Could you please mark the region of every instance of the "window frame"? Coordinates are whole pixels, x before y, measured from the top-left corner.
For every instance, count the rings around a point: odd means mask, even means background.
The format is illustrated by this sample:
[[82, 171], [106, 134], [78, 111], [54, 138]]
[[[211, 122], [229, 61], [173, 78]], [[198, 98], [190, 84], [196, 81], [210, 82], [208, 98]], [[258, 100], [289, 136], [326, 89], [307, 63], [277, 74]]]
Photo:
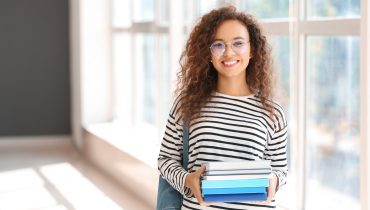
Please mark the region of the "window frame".
[[[370, 10], [370, 4], [365, 0], [360, 0], [361, 10], [361, 15], [357, 18], [333, 18], [311, 19], [307, 18], [307, 8], [308, 0], [288, 0], [290, 5], [289, 14], [290, 17], [286, 19], [261, 19], [260, 21], [267, 34], [273, 36], [289, 36], [290, 42], [290, 105], [292, 114], [290, 120], [290, 138], [298, 141], [289, 141], [291, 152], [291, 164], [292, 168], [290, 172], [296, 182], [296, 196], [292, 204], [288, 206], [283, 205], [284, 208], [305, 209], [306, 168], [307, 156], [306, 149], [308, 145], [306, 138], [306, 103], [307, 71], [306, 67], [307, 37], [314, 35], [331, 36], [335, 35], [352, 36], [356, 36], [360, 37], [360, 42], [365, 44], [368, 47], [361, 47], [360, 90], [361, 96], [370, 96], [370, 73], [366, 73], [370, 68], [369, 38], [370, 34], [370, 27], [368, 13]], [[179, 1], [175, 3], [169, 0], [169, 21], [168, 26], [162, 26], [158, 24], [158, 19], [148, 22], [132, 22], [131, 26], [127, 28], [114, 28], [112, 25], [112, 35], [115, 33], [145, 33], [168, 34], [169, 46], [169, 68], [171, 84], [174, 88], [176, 77], [176, 71], [179, 67], [178, 61], [183, 45], [184, 32], [189, 31], [196, 19], [196, 9], [197, 5], [196, 0], [189, 1]], [[361, 111], [361, 129], [360, 133], [361, 143], [361, 188], [360, 199], [361, 201], [361, 209], [367, 209], [370, 205], [367, 199], [370, 189], [370, 142], [370, 117], [370, 97], [361, 97], [360, 101]], [[219, 4], [228, 4], [239, 5], [241, 0], [219, 0]], [[189, 7], [189, 12], [190, 18], [187, 20], [183, 19], [182, 10], [185, 5]], [[155, 1], [155, 15], [161, 9], [160, 4], [162, 1]], [[158, 120], [163, 114], [158, 108], [157, 127], [162, 123]], [[157, 84], [163, 82], [161, 72], [157, 72], [159, 74]], [[159, 141], [163, 133], [158, 132]], [[162, 101], [159, 100], [158, 107], [162, 105]], [[158, 64], [158, 71], [161, 69], [161, 64]], [[158, 48], [156, 54], [160, 55]], [[162, 93], [157, 89], [158, 95]], [[134, 11], [132, 7], [130, 11]], [[136, 107], [134, 103], [132, 107]]]

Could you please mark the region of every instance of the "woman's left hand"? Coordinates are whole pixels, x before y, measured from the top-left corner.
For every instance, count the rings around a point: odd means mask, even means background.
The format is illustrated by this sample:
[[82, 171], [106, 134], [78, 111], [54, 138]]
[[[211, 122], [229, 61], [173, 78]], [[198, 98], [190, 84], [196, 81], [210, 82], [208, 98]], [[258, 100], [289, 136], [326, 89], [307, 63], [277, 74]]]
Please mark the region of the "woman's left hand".
[[276, 174], [272, 172], [271, 175], [269, 182], [269, 187], [267, 187], [267, 198], [266, 203], [269, 204], [275, 196], [276, 192], [277, 192], [278, 182], [279, 181], [277, 176]]
[[266, 201], [258, 202], [256, 203], [261, 204], [270, 204], [273, 199], [274, 198], [277, 191], [278, 183], [278, 178], [276, 174], [272, 172], [270, 177], [269, 180], [269, 187], [267, 187], [267, 197]]

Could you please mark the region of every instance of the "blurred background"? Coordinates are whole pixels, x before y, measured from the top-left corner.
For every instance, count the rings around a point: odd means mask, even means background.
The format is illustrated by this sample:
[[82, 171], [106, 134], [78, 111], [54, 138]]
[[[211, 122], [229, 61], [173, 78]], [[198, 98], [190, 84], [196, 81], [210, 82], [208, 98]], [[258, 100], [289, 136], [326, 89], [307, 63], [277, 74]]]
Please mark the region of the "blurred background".
[[231, 4], [240, 10], [254, 15], [260, 22], [273, 48], [274, 64], [278, 74], [277, 100], [283, 105], [290, 125], [288, 144], [289, 182], [277, 195], [278, 209], [295, 210], [361, 210], [370, 209], [370, 145], [370, 97], [369, 6], [368, 0], [69, 0], [0, 0], [0, 210], [25, 210], [136, 209], [155, 209], [158, 174], [156, 163], [160, 144], [176, 84], [179, 57], [189, 33], [201, 16], [212, 9]]

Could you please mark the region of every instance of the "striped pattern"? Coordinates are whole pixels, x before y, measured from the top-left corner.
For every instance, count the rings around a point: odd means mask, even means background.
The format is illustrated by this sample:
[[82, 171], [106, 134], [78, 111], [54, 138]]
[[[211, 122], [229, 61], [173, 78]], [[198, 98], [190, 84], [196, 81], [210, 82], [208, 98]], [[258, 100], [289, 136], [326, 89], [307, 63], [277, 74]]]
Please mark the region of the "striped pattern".
[[[275, 110], [274, 121], [270, 119], [268, 112], [263, 108], [259, 98], [255, 95], [240, 97], [242, 96], [231, 96], [215, 92], [212, 96], [211, 100], [201, 110], [201, 116], [193, 121], [190, 126], [189, 133], [189, 172], [195, 172], [204, 162], [213, 161], [230, 161], [253, 160], [267, 159], [271, 161], [272, 170], [279, 177], [279, 188], [286, 184], [287, 172], [287, 157], [286, 153], [287, 135], [287, 123], [282, 108], [274, 102], [271, 102]], [[205, 208], [198, 205], [197, 201], [192, 195], [190, 189], [184, 187], [185, 179], [187, 172], [181, 167], [182, 153], [182, 130], [183, 124], [178, 113], [178, 106], [181, 100], [177, 99], [171, 109], [162, 144], [158, 160], [158, 168], [162, 176], [176, 189], [184, 195], [183, 209], [266, 209], [275, 208], [275, 201], [268, 205], [261, 205], [250, 203], [221, 203], [214, 206]]]

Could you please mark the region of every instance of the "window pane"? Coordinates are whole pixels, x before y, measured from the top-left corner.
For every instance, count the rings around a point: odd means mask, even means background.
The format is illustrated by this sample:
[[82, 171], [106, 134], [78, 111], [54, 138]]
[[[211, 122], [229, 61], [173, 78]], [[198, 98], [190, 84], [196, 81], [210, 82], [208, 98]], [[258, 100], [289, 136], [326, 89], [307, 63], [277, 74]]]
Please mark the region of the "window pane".
[[154, 58], [155, 54], [155, 36], [152, 34], [137, 34], [135, 42], [136, 45], [135, 50], [135, 62], [136, 84], [136, 102], [135, 107], [137, 111], [136, 113], [136, 123], [147, 123], [155, 125], [156, 108], [155, 106], [156, 90], [156, 86], [155, 82], [156, 80], [156, 76], [155, 72], [157, 64]]
[[157, 15], [159, 18], [159, 25], [164, 26], [168, 26], [169, 22], [169, 0], [157, 0], [159, 7], [157, 13], [158, 13]]
[[360, 15], [360, 0], [308, 0], [307, 3], [307, 10], [308, 18], [333, 17], [359, 17]]
[[155, 4], [154, 0], [136, 0], [131, 2], [135, 3], [134, 4], [134, 21], [137, 22], [154, 21], [154, 9]]
[[269, 39], [272, 46], [273, 57], [274, 61], [274, 67], [276, 68], [278, 76], [278, 88], [282, 89], [277, 91], [280, 97], [283, 101], [282, 102], [284, 107], [287, 107], [288, 105], [290, 93], [289, 85], [290, 83], [290, 74], [289, 70], [290, 66], [289, 61], [290, 50], [289, 45], [289, 37], [287, 36], [271, 36]]
[[127, 0], [113, 0], [112, 11], [113, 9], [113, 15], [112, 19], [113, 23], [113, 27], [129, 27], [131, 24], [131, 1]]
[[307, 145], [307, 191], [306, 204], [308, 210], [325, 209], [347, 210], [348, 209], [355, 210], [360, 209], [360, 184], [359, 164], [360, 152], [359, 144], [360, 126], [359, 111], [360, 107], [359, 80], [359, 37], [341, 37], [309, 37], [307, 41], [307, 70], [308, 74], [307, 87], [307, 119], [306, 123]]
[[250, 0], [246, 1], [241, 1], [241, 3], [240, 8], [248, 13], [255, 15], [258, 18], [270, 19], [271, 18], [288, 18], [289, 16], [289, 0]]
[[215, 9], [223, 5], [222, 4], [219, 0], [208, 0], [206, 1], [195, 1], [196, 11], [196, 18], [195, 20], [199, 18], [206, 13], [207, 13], [213, 9]]
[[162, 76], [162, 81], [160, 85], [161, 85], [162, 93], [161, 101], [163, 105], [162, 108], [162, 114], [163, 112], [162, 120], [164, 126], [166, 122], [168, 117], [170, 106], [170, 99], [172, 95], [173, 90], [171, 90], [171, 82], [169, 68], [169, 50], [168, 39], [168, 35], [162, 35], [161, 38], [161, 52], [162, 60], [161, 66]]
[[132, 49], [131, 42], [131, 35], [126, 33], [118, 33], [113, 35], [113, 68], [114, 90], [114, 116], [115, 120], [119, 120], [129, 124], [131, 123], [132, 115], [132, 78], [132, 58], [131, 53]]

